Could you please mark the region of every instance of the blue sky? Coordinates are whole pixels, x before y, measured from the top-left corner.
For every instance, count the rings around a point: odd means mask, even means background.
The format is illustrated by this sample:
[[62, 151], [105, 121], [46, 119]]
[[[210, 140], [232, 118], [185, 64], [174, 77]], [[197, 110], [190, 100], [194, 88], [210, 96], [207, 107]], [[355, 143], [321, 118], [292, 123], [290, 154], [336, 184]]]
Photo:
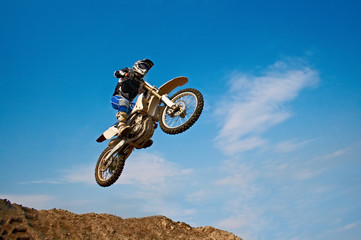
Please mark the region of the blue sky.
[[[358, 239], [361, 234], [361, 20], [359, 1], [217, 1], [212, 0], [184, 1], [50, 1], [0, 0], [0, 69], [1, 75], [0, 116], [0, 198], [7, 198], [14, 202], [39, 209], [61, 208], [78, 213], [111, 213], [125, 218], [161, 215], [196, 226], [209, 225], [230, 231], [245, 239]], [[93, 175], [96, 160], [107, 144], [99, 144], [94, 141], [115, 119], [115, 112], [111, 107], [109, 100], [116, 84], [113, 72], [144, 58], [151, 58], [155, 64], [145, 80], [157, 86], [176, 76], [187, 76], [190, 82], [185, 86], [199, 89], [205, 97], [205, 108], [200, 120], [188, 131], [177, 136], [168, 135], [158, 129], [153, 138], [154, 144], [150, 149], [135, 151], [127, 161], [123, 174], [115, 185], [103, 189], [95, 183]]]

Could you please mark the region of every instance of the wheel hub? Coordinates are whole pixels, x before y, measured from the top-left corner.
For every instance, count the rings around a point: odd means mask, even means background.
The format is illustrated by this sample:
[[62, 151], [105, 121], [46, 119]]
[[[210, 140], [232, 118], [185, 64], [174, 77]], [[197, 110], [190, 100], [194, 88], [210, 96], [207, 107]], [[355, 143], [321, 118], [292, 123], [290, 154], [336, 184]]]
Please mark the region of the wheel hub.
[[184, 118], [186, 115], [186, 103], [183, 101], [179, 101], [176, 103], [177, 105], [175, 109], [177, 110], [173, 111], [172, 110], [173, 114], [168, 114], [172, 116], [170, 117], [179, 117]]

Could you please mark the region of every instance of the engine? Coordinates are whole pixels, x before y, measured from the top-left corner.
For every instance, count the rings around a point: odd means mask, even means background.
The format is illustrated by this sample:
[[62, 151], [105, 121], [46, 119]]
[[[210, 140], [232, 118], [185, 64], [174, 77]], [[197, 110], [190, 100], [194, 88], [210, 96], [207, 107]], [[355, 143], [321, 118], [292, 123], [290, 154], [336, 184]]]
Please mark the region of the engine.
[[154, 126], [152, 118], [150, 116], [144, 115], [140, 113], [136, 113], [130, 117], [128, 122], [128, 126], [132, 128], [131, 132], [128, 136], [127, 142], [131, 145], [135, 146], [136, 148], [140, 148], [153, 136], [154, 130]]

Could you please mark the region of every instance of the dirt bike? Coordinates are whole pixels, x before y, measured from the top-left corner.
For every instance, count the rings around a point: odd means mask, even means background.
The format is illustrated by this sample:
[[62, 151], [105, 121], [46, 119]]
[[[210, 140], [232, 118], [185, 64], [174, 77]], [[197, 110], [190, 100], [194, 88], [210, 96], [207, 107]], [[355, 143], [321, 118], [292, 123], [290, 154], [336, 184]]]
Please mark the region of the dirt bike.
[[109, 143], [107, 148], [102, 152], [97, 162], [95, 169], [95, 178], [97, 183], [103, 187], [108, 187], [117, 181], [123, 170], [126, 160], [135, 148], [139, 149], [147, 147], [156, 127], [158, 121], [162, 131], [168, 134], [179, 134], [189, 129], [198, 119], [203, 109], [204, 103], [202, 94], [198, 90], [191, 88], [187, 88], [179, 91], [169, 98], [168, 94], [177, 87], [182, 86], [188, 82], [187, 77], [178, 77], [169, 81], [158, 88], [144, 81], [142, 81], [145, 92], [139, 95], [133, 108], [128, 116], [127, 125], [131, 127], [131, 132], [125, 137], [117, 136], [119, 130], [116, 124], [112, 126], [101, 135], [96, 142], [102, 142], [106, 140], [112, 139]]

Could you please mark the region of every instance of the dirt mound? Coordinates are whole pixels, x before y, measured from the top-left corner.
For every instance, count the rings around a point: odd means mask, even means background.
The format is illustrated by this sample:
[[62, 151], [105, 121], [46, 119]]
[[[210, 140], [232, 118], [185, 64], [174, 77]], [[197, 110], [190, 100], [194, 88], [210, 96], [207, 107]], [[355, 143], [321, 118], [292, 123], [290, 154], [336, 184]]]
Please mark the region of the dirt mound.
[[54, 209], [48, 210], [38, 210], [11, 203], [10, 201], [0, 199], [0, 240], [32, 240], [53, 240], [71, 239], [98, 240], [107, 239], [111, 240], [122, 239], [130, 240], [135, 239], [204, 239], [210, 240], [215, 239], [220, 240], [224, 239], [231, 240], [240, 240], [242, 239], [228, 232], [210, 227], [200, 227], [194, 228], [183, 222], [174, 222], [170, 219], [163, 216], [156, 216], [141, 218], [133, 218], [123, 219], [114, 215], [89, 213], [87, 214], [75, 214], [65, 210]]

